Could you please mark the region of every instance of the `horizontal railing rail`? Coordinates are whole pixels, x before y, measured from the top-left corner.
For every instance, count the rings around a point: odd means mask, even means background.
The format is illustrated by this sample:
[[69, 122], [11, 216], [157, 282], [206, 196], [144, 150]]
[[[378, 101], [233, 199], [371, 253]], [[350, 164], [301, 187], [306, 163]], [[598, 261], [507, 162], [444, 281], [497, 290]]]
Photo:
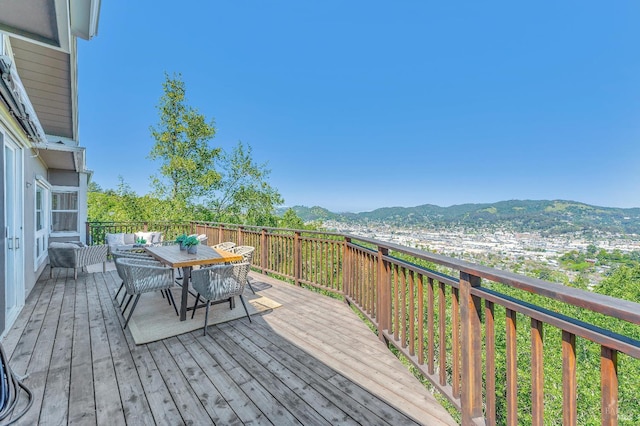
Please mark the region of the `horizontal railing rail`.
[[[570, 425], [591, 422], [594, 410], [598, 410], [601, 424], [617, 424], [620, 419], [632, 424], [640, 422], [640, 406], [636, 395], [619, 395], [621, 375], [640, 371], [640, 304], [504, 271], [441, 255], [364, 237], [339, 233], [200, 222], [186, 225], [192, 232], [207, 234], [209, 245], [227, 241], [256, 247], [253, 267], [288, 280], [297, 285], [305, 285], [339, 294], [377, 329], [379, 338], [394, 348], [458, 410], [462, 424], [539, 424], [559, 422]], [[554, 398], [551, 389], [561, 389], [559, 401]], [[625, 383], [639, 378], [622, 376]], [[632, 332], [620, 324], [631, 324]], [[589, 388], [594, 381], [598, 383], [595, 389]], [[593, 393], [599, 394], [594, 404]]]

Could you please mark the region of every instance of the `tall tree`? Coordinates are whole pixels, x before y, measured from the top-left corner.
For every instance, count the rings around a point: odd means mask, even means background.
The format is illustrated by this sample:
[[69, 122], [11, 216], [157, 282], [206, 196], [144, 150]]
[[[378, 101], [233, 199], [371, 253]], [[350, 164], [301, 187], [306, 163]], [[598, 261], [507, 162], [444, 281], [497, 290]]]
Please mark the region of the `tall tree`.
[[275, 216], [275, 206], [283, 203], [283, 199], [277, 190], [270, 185], [267, 181], [270, 171], [265, 164], [258, 164], [253, 161], [251, 146], [239, 142], [231, 152], [223, 152], [220, 158], [220, 167], [221, 179], [216, 187], [216, 190], [209, 199], [208, 205], [213, 214], [213, 220], [269, 226], [277, 226], [277, 220]]
[[220, 148], [210, 148], [207, 142], [215, 136], [214, 120], [207, 122], [206, 118], [186, 102], [185, 87], [180, 74], [171, 77], [165, 73], [164, 92], [157, 106], [159, 114], [159, 121], [157, 125], [150, 128], [152, 136], [156, 141], [149, 155], [149, 159], [162, 161], [159, 174], [152, 176], [152, 184], [158, 196], [169, 199], [177, 205], [183, 206], [207, 196], [217, 185], [221, 177], [215, 169], [215, 160], [220, 154]]

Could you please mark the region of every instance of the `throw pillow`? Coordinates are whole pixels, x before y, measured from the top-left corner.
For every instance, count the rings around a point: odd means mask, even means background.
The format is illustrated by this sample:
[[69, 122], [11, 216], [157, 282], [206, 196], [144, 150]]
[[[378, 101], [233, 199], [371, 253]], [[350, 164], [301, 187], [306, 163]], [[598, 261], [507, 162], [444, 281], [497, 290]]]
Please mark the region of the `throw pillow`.
[[125, 244], [124, 239], [124, 234], [122, 233], [116, 233], [114, 234], [106, 234], [106, 241], [108, 245], [123, 245]]
[[137, 232], [135, 235], [136, 243], [137, 241], [137, 240], [141, 238], [145, 240], [147, 244], [151, 244], [152, 242], [152, 232]]

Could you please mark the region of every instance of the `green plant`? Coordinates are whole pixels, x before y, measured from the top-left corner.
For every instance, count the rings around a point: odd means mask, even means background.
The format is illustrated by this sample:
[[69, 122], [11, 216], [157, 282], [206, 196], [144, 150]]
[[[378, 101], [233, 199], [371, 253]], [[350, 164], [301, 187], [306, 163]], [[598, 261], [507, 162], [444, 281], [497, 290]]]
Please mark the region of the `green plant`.
[[189, 247], [194, 246], [199, 244], [199, 240], [194, 236], [187, 236], [182, 243], [184, 246]]
[[175, 242], [181, 244], [181, 243], [184, 244], [185, 240], [188, 238], [186, 234], [181, 234], [177, 236]]
[[136, 240], [136, 244], [145, 244], [147, 243], [146, 239], [142, 238], [143, 237], [138, 237]]

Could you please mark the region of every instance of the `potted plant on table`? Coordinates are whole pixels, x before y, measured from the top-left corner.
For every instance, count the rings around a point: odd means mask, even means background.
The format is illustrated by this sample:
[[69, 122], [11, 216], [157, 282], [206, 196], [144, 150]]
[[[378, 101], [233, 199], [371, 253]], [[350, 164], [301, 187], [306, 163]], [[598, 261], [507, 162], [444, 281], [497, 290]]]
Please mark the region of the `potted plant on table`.
[[187, 248], [185, 244], [184, 243], [187, 238], [188, 238], [186, 234], [181, 234], [176, 238], [175, 242], [179, 244], [180, 248], [180, 250], [186, 250]]
[[183, 243], [186, 247], [189, 254], [196, 254], [197, 252], [197, 245], [199, 244], [199, 240], [194, 236], [188, 236], [183, 242]]

